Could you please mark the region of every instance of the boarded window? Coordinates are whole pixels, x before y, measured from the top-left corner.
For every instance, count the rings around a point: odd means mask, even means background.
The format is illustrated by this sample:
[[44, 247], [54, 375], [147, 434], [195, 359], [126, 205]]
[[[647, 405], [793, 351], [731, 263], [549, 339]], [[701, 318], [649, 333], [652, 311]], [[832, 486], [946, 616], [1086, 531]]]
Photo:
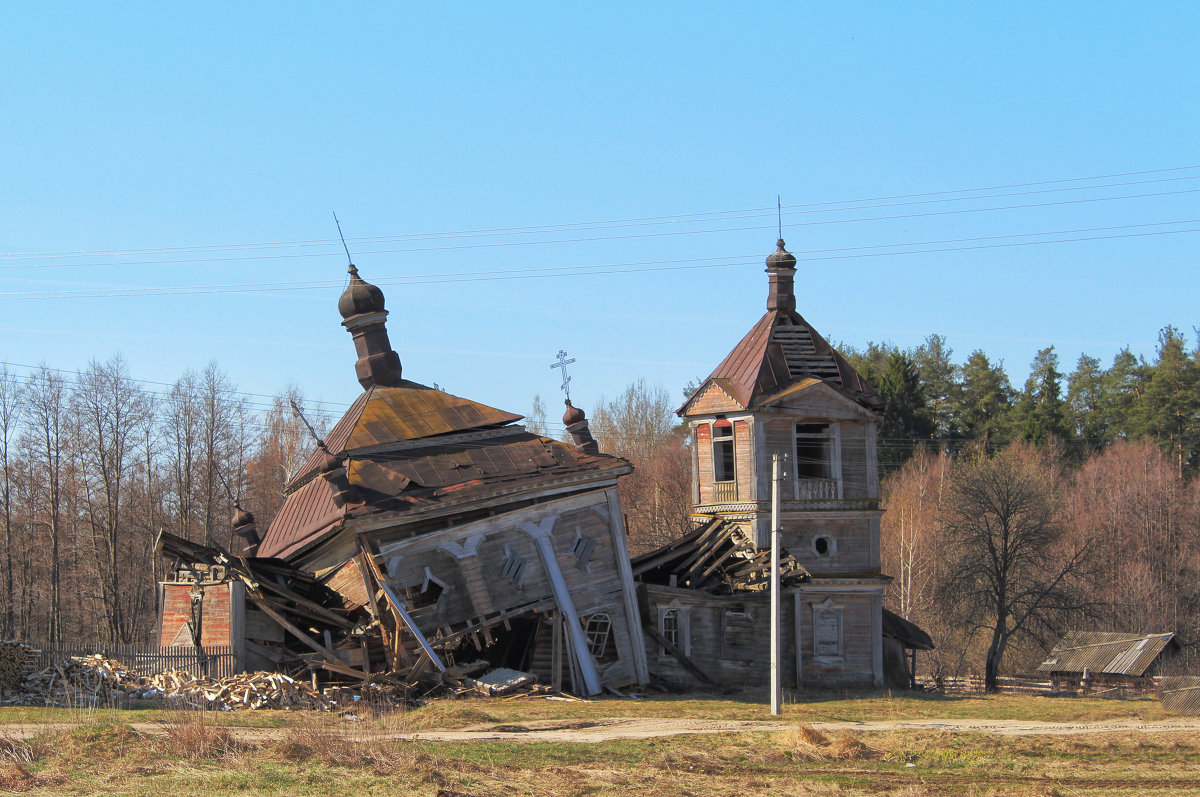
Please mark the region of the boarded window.
[[588, 561], [594, 548], [596, 543], [595, 539], [585, 536], [577, 536], [571, 550], [571, 554], [577, 559], [576, 568], [583, 570], [588, 570]]
[[742, 610], [727, 610], [723, 612], [722, 633], [722, 658], [727, 660], [742, 661], [749, 661], [753, 659], [756, 646], [753, 614]]
[[829, 599], [824, 602], [813, 607], [813, 633], [814, 655], [819, 659], [836, 659], [843, 656], [843, 623], [842, 608], [834, 604]]
[[516, 587], [521, 589], [527, 568], [527, 561], [517, 553], [510, 551], [506, 545], [505, 550], [505, 559], [500, 569], [500, 576], [509, 581]]

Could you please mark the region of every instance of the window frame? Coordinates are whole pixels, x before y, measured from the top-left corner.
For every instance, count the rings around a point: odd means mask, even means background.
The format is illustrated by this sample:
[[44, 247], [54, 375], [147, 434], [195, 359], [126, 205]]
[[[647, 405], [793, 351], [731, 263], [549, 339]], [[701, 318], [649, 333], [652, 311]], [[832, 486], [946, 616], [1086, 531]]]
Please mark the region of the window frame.
[[[737, 479], [737, 463], [735, 435], [733, 422], [725, 419], [718, 419], [711, 424], [712, 467], [713, 483], [735, 483]], [[725, 474], [725, 466], [727, 460], [728, 472]], [[720, 478], [726, 474], [729, 478]]]
[[[823, 419], [803, 419], [794, 421], [792, 428], [791, 445], [793, 481], [798, 495], [800, 490], [799, 483], [808, 480], [824, 479], [836, 482], [836, 496], [839, 500], [843, 498], [843, 483], [841, 445], [841, 425], [839, 421]], [[800, 456], [800, 442], [802, 440], [824, 440], [824, 456], [820, 463], [825, 465], [825, 476], [802, 475], [803, 465]], [[801, 427], [820, 426], [824, 427], [823, 433], [801, 432]]]

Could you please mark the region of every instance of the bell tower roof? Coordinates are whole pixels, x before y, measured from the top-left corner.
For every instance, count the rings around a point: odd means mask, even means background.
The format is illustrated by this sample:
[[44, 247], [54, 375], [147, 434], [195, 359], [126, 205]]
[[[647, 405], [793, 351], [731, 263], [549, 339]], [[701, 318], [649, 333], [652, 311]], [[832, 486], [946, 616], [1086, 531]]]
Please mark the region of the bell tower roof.
[[[769, 286], [767, 312], [714, 370], [693, 397], [698, 396], [709, 383], [715, 381], [721, 389], [744, 408], [751, 409], [782, 390], [805, 379], [815, 379], [826, 383], [864, 407], [875, 409], [882, 405], [875, 391], [857, 372], [796, 310], [793, 279], [797, 260], [785, 247], [785, 243], [781, 238], [777, 243], [777, 250], [766, 259]], [[692, 403], [691, 398], [677, 412], [688, 416]]]

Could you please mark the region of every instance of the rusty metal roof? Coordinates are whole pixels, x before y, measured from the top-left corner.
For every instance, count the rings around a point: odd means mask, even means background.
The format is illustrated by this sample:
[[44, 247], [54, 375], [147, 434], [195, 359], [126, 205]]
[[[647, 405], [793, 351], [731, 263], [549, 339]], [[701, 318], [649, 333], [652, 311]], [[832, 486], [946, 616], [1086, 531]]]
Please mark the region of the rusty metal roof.
[[261, 542], [258, 555], [287, 558], [336, 531], [346, 518], [379, 511], [406, 511], [453, 505], [495, 493], [498, 488], [536, 487], [540, 483], [571, 475], [618, 476], [629, 471], [628, 463], [613, 456], [586, 454], [569, 445], [513, 428], [512, 434], [484, 440], [449, 440], [440, 445], [434, 437], [430, 445], [349, 456], [347, 475], [359, 499], [340, 508], [333, 503], [333, 491], [325, 478], [313, 478], [290, 495]]
[[[445, 434], [498, 427], [519, 420], [524, 417], [437, 390], [408, 382], [403, 386], [394, 387], [372, 386], [359, 397], [326, 437], [326, 447], [335, 455]], [[290, 493], [307, 482], [319, 471], [322, 456], [319, 450], [313, 453], [287, 487]]]
[[257, 557], [284, 557], [302, 547], [312, 538], [321, 536], [324, 531], [331, 528], [346, 517], [345, 507], [338, 507], [333, 500], [333, 489], [327, 480], [320, 478], [310, 481], [288, 496], [279, 512], [272, 521], [258, 548]]
[[1082, 672], [1086, 668], [1089, 672], [1122, 675], [1143, 676], [1170, 644], [1176, 651], [1180, 648], [1172, 633], [1142, 635], [1122, 633], [1076, 631], [1068, 634], [1056, 644], [1048, 659], [1038, 666], [1038, 670], [1044, 672]]
[[[878, 407], [881, 401], [871, 386], [796, 311], [772, 310], [766, 313], [708, 377], [704, 382], [717, 381], [742, 407], [753, 408], [766, 398], [795, 382], [810, 378], [821, 379], [863, 406]], [[688, 415], [690, 400], [678, 410], [681, 415]]]

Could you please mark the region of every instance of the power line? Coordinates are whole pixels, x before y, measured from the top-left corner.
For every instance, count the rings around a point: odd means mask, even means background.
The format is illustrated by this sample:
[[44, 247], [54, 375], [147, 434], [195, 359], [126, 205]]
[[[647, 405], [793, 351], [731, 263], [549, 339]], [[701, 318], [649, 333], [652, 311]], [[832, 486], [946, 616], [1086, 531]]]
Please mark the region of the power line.
[[[370, 243], [437, 240], [506, 235], [525, 235], [609, 229], [648, 225], [705, 223], [767, 217], [774, 208], [750, 208], [737, 210], [548, 225], [362, 237], [349, 239], [357, 244]], [[982, 194], [978, 192], [1101, 179], [1105, 177], [1087, 177], [975, 189], [965, 189], [864, 199], [788, 205], [787, 216], [917, 205], [952, 201], [957, 202], [1066, 191], [1075, 191], [1200, 179], [1200, 175], [1185, 176], [1006, 193]], [[114, 257], [131, 255], [212, 252], [305, 247], [335, 247], [337, 239], [310, 240], [131, 249], [70, 250], [39, 252], [12, 252], [0, 254], [0, 260], [90, 257]], [[327, 256], [327, 252], [234, 257], [131, 261], [132, 265], [208, 262]], [[545, 241], [499, 242], [474, 246], [508, 246], [600, 240], [627, 237], [648, 237], [730, 231], [730, 229], [680, 231], [629, 236], [599, 237]], [[72, 264], [9, 264], [0, 268], [62, 267], [96, 267], [120, 263], [76, 263]], [[366, 250], [368, 254], [434, 250], [444, 248], [474, 248], [468, 244], [457, 247], [427, 247], [400, 249]], [[1177, 191], [1069, 201], [1074, 203], [1169, 195]], [[1123, 176], [1198, 169], [1193, 166], [1128, 173]], [[827, 223], [846, 223], [873, 219], [850, 219]], [[731, 229], [738, 230], [766, 229], [756, 226]], [[877, 204], [890, 199], [914, 200]], [[1011, 208], [972, 209], [976, 212]], [[1042, 207], [1044, 203], [1018, 207]], [[939, 199], [918, 199], [922, 197], [944, 197]], [[947, 196], [969, 193], [975, 196]], [[820, 222], [801, 222], [806, 226]], [[908, 215], [893, 218], [912, 218]]]
[[[412, 285], [568, 277], [739, 267], [759, 262], [758, 257], [746, 255], [741, 259], [710, 263], [713, 257], [658, 262], [693, 264], [631, 267], [620, 264], [613, 265], [565, 266], [458, 274], [430, 275], [426, 278], [374, 278], [378, 285]], [[196, 295], [226, 293], [250, 293], [324, 289], [341, 282], [328, 280], [190, 286], [117, 288], [68, 291], [18, 292], [0, 293], [0, 301], [96, 298], [112, 298], [173, 295]], [[915, 249], [885, 252], [860, 252], [852, 254], [821, 254], [800, 259], [805, 263], [836, 260], [917, 255], [1025, 246], [1035, 246], [1192, 233], [1200, 232], [1200, 228], [1089, 236], [1036, 241], [1014, 241], [966, 246]], [[812, 251], [816, 253], [853, 252], [862, 249], [896, 248], [906, 246], [929, 246], [924, 243], [888, 244]], [[1189, 220], [1108, 227], [1086, 228], [1082, 230], [1126, 229], [1197, 222]], [[1009, 235], [947, 240], [953, 242], [1048, 235], [1057, 233], [1020, 233]], [[810, 253], [801, 251], [793, 254], [806, 255]]]

